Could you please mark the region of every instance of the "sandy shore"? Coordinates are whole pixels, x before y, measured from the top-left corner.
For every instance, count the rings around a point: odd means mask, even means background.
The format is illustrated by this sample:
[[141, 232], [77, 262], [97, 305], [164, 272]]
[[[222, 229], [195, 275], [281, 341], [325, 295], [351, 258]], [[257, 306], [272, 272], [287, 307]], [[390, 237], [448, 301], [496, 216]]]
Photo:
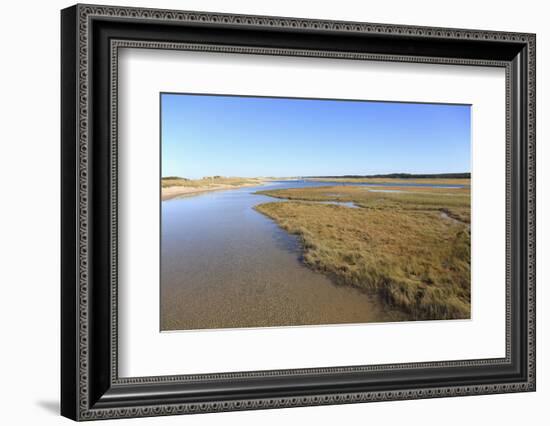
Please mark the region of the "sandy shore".
[[257, 182], [259, 183], [254, 183], [238, 185], [216, 184], [201, 187], [179, 186], [173, 186], [162, 188], [161, 192], [161, 196], [162, 202], [179, 196], [194, 195], [206, 192], [225, 190], [236, 189], [246, 187], [251, 187], [263, 185], [266, 182]]

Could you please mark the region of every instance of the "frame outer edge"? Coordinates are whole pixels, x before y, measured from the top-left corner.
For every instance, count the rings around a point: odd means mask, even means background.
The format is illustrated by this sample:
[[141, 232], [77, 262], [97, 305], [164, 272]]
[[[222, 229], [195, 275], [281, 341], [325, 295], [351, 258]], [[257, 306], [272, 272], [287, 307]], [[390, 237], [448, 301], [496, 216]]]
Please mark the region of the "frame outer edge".
[[77, 240], [78, 248], [78, 289], [77, 293], [78, 349], [79, 361], [77, 365], [78, 382], [76, 390], [77, 396], [77, 421], [89, 419], [91, 411], [89, 400], [90, 396], [89, 381], [90, 367], [88, 346], [90, 341], [89, 328], [89, 300], [88, 296], [89, 282], [89, 221], [90, 179], [88, 171], [89, 155], [89, 116], [90, 112], [89, 97], [89, 90], [90, 86], [89, 75], [90, 58], [89, 53], [90, 43], [87, 8], [83, 5], [77, 4], [76, 30], [77, 34], [77, 100], [78, 116], [76, 142], [78, 148], [77, 165], [78, 193], [77, 204], [78, 236]]
[[[392, 25], [329, 21], [305, 19], [238, 15], [87, 5], [74, 6], [77, 42], [76, 61], [76, 94], [78, 109], [76, 136], [78, 143], [76, 161], [78, 185], [77, 204], [77, 258], [78, 289], [74, 290], [77, 296], [77, 311], [73, 321], [77, 326], [77, 334], [74, 344], [78, 359], [75, 364], [76, 420], [87, 420], [120, 417], [135, 417], [200, 412], [211, 412], [250, 409], [275, 408], [387, 400], [394, 400], [526, 391], [535, 390], [535, 315], [534, 311], [535, 301], [534, 287], [535, 283], [535, 234], [535, 168], [534, 164], [535, 154], [535, 38], [534, 34]], [[89, 368], [88, 345], [89, 340], [88, 291], [88, 238], [89, 234], [88, 209], [88, 139], [89, 133], [88, 100], [89, 66], [88, 62], [89, 36], [88, 19], [92, 16], [105, 17], [132, 18], [151, 21], [160, 20], [183, 22], [254, 26], [262, 28], [280, 28], [325, 30], [329, 32], [347, 32], [397, 34], [423, 37], [518, 42], [528, 46], [528, 149], [528, 192], [527, 196], [529, 225], [528, 252], [528, 275], [527, 291], [529, 311], [528, 338], [528, 378], [526, 382], [479, 386], [419, 389], [355, 394], [332, 394], [328, 395], [204, 403], [197, 406], [186, 404], [167, 404], [159, 406], [132, 408], [95, 409], [89, 407], [89, 395], [88, 380]], [[69, 209], [64, 205], [63, 209], [66, 213]]]
[[79, 384], [77, 372], [79, 359], [77, 349], [77, 344], [79, 336], [77, 312], [78, 308], [77, 249], [76, 237], [77, 231], [76, 202], [78, 191], [76, 167], [77, 161], [76, 141], [77, 117], [76, 111], [77, 93], [76, 89], [77, 69], [77, 6], [61, 10], [61, 123], [61, 191], [61, 346], [61, 401], [60, 408], [61, 414], [74, 420], [78, 418], [78, 400], [77, 395]]

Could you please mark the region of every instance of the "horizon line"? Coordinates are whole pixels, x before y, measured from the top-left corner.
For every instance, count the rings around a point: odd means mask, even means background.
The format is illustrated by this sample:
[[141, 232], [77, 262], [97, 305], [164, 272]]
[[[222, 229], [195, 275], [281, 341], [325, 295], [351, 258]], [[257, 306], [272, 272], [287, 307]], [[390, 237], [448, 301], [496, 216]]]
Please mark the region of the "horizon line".
[[[449, 176], [447, 177], [456, 176], [469, 175], [471, 178], [471, 172], [458, 172], [426, 173], [415, 173], [393, 172], [392, 173], [376, 174], [363, 175], [359, 174], [328, 175], [295, 175], [277, 176], [273, 175], [269, 176], [265, 175], [246, 176], [238, 175], [206, 175], [199, 178], [191, 178], [194, 179], [217, 178], [225, 178], [246, 177], [250, 178], [259, 177], [300, 178], [373, 178], [394, 177], [399, 176], [403, 177], [422, 178]], [[175, 175], [170, 175], [166, 176], [161, 176], [162, 179], [171, 178], [178, 178], [191, 179], [183, 176]]]

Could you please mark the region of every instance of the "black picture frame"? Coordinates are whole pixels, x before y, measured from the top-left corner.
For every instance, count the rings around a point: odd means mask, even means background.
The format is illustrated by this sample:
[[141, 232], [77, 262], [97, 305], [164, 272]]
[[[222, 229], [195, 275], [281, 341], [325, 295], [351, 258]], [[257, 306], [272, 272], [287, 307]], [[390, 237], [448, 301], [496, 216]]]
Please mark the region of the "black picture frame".
[[[61, 11], [62, 90], [61, 147], [62, 234], [61, 297], [61, 414], [75, 420], [84, 420], [240, 410], [529, 391], [535, 391], [535, 34], [253, 16], [88, 5], [76, 5]], [[506, 350], [505, 358], [368, 366], [330, 366], [314, 369], [264, 371], [183, 376], [119, 378], [117, 366], [117, 172], [116, 127], [117, 49], [124, 46], [166, 49], [188, 48], [246, 53], [451, 64], [496, 66], [506, 68], [507, 138], [506, 190], [507, 194], [506, 230]]]

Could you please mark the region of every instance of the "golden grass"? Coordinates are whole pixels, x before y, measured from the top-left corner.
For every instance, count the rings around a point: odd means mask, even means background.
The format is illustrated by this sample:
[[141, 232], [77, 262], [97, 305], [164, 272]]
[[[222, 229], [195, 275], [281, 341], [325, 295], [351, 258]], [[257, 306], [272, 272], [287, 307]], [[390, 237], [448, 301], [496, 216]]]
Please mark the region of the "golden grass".
[[162, 187], [165, 188], [174, 186], [178, 186], [198, 188], [219, 185], [240, 186], [244, 185], [261, 183], [261, 179], [255, 178], [229, 177], [216, 176], [212, 177], [205, 177], [201, 179], [188, 179], [176, 177], [162, 178]]
[[356, 183], [408, 183], [410, 184], [415, 183], [428, 184], [451, 185], [470, 185], [471, 181], [469, 178], [409, 178], [405, 179], [399, 178], [307, 178], [308, 181], [329, 182]]
[[[411, 193], [373, 193], [362, 187], [320, 187], [265, 191], [260, 193], [296, 201], [266, 203], [256, 206], [257, 210], [276, 221], [286, 231], [299, 236], [302, 242], [304, 262], [312, 268], [327, 274], [340, 283], [375, 292], [389, 305], [399, 307], [413, 319], [462, 319], [470, 317], [470, 240], [469, 213], [469, 195], [443, 195], [427, 191], [423, 194]], [[311, 201], [351, 201], [364, 208], [350, 208], [342, 206], [316, 203]]]
[[[412, 187], [379, 187], [351, 186], [329, 186], [260, 191], [256, 193], [282, 199], [312, 201], [329, 201], [352, 202], [361, 207], [370, 209], [421, 210], [430, 210], [444, 212], [453, 217], [464, 222], [470, 223], [470, 188], [458, 188], [454, 189], [444, 188]], [[401, 192], [378, 192], [389, 190], [399, 191]]]

